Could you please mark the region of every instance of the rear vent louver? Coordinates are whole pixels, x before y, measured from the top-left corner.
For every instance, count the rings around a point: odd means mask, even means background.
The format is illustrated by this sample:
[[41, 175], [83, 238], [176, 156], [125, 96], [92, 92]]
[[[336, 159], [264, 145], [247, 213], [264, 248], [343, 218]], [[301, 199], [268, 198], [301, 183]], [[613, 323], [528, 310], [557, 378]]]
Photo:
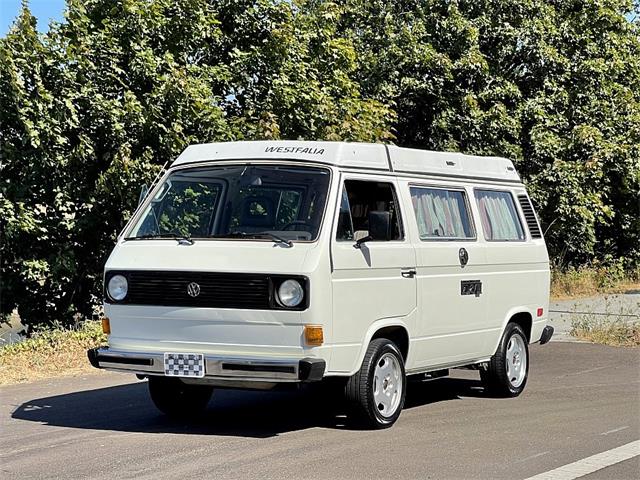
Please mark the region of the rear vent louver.
[[525, 217], [531, 237], [535, 239], [538, 238], [542, 238], [541, 231], [532, 206], [529, 199], [526, 195], [519, 195], [518, 199]]

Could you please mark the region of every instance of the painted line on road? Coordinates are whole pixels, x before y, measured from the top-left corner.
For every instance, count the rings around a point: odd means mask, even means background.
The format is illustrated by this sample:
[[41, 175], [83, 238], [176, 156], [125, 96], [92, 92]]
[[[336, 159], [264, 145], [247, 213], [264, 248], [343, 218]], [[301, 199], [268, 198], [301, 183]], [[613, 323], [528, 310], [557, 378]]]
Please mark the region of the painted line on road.
[[524, 458], [516, 462], [516, 463], [520, 463], [525, 462], [532, 459], [538, 458], [540, 457], [548, 454], [552, 452], [548, 451], [545, 451], [545, 452], [538, 453]]
[[611, 368], [611, 365], [605, 365], [607, 366], [602, 366], [590, 369], [580, 371], [561, 375], [555, 378], [564, 378], [570, 376], [582, 374], [587, 373], [591, 373], [597, 371], [606, 369]]
[[604, 432], [599, 435], [601, 435], [605, 436], [613, 433], [617, 433], [618, 432], [626, 429], [630, 427], [628, 426], [621, 426], [621, 427]]
[[634, 457], [640, 455], [640, 439], [622, 446], [591, 456], [549, 471], [530, 477], [524, 480], [572, 480], [589, 474], [599, 470]]

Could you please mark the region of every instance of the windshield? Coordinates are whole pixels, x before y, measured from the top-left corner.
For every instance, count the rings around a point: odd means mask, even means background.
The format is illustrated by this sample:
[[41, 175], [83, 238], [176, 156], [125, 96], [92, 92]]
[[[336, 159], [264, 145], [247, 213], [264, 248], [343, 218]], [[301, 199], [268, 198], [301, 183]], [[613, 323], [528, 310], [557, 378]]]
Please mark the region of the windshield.
[[129, 233], [128, 239], [177, 237], [198, 238], [259, 238], [309, 241], [317, 238], [320, 227], [329, 187], [330, 173], [329, 169], [309, 167], [255, 165], [192, 168], [175, 172], [166, 179]]

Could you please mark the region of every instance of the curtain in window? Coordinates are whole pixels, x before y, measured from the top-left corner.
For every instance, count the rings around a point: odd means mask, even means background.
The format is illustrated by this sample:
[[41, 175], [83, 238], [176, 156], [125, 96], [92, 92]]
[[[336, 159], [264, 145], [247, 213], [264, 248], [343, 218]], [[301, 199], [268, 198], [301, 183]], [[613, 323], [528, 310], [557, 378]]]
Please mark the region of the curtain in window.
[[485, 191], [476, 191], [475, 195], [479, 207], [482, 224], [486, 239], [491, 240], [520, 240], [524, 239], [524, 234], [518, 218], [514, 203], [511, 194], [507, 192]]
[[468, 238], [472, 237], [469, 220], [462, 192], [412, 187], [411, 192], [414, 209], [421, 238]]

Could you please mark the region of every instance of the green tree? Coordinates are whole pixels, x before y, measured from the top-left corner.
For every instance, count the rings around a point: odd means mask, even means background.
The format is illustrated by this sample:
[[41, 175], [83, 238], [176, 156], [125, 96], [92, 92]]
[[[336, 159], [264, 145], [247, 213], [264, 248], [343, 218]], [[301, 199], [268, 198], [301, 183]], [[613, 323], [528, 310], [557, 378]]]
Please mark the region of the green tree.
[[360, 61], [357, 77], [364, 94], [395, 106], [397, 115], [396, 132], [398, 144], [440, 150], [512, 157], [530, 189], [547, 233], [547, 241], [555, 260], [580, 265], [592, 260], [609, 261], [623, 257], [631, 267], [640, 261], [640, 146], [640, 28], [628, 18], [635, 6], [627, 0], [557, 1], [542, 0], [406, 1], [392, 2], [351, 0], [344, 9], [341, 32], [354, 40]]
[[513, 157], [539, 209], [553, 257], [575, 264], [624, 258], [629, 266], [640, 264], [640, 32], [638, 5], [627, 0], [398, 0], [299, 1], [261, 0], [68, 0], [65, 20], [41, 36], [26, 6], [7, 36], [0, 40], [0, 212], [2, 269], [0, 315], [7, 315], [17, 306], [25, 323], [69, 320], [76, 311], [87, 317], [100, 298], [102, 267], [117, 235], [135, 208], [138, 191], [188, 144], [242, 139], [289, 138], [395, 142], [404, 146]]
[[2, 168], [2, 287], [1, 312], [4, 316], [17, 307], [24, 323], [33, 324], [55, 320], [69, 321], [74, 313], [89, 316], [93, 305], [99, 303], [103, 264], [119, 232], [135, 208], [139, 189], [156, 175], [163, 165], [191, 143], [261, 138], [321, 138], [377, 141], [390, 137], [391, 109], [378, 101], [361, 97], [358, 84], [349, 77], [356, 66], [353, 46], [346, 40], [335, 41], [329, 5], [324, 22], [305, 15], [292, 3], [275, 1], [137, 0], [69, 0], [64, 22], [53, 26], [46, 36], [37, 35], [35, 20], [26, 6], [6, 38], [0, 39], [0, 129]]

